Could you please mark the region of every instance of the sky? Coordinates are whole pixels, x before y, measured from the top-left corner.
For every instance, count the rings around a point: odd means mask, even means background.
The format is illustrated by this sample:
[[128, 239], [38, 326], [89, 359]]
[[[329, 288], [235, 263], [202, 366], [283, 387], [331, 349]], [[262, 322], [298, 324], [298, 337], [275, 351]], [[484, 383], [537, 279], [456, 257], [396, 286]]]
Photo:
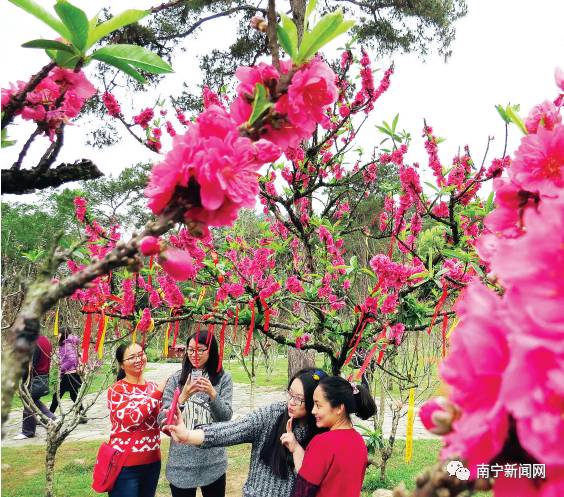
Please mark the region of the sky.
[[[554, 69], [558, 66], [564, 68], [564, 2], [557, 0], [468, 0], [468, 15], [456, 23], [457, 33], [452, 48], [453, 54], [446, 62], [438, 55], [429, 55], [425, 62], [414, 55], [396, 55], [382, 59], [373, 56], [373, 68], [385, 69], [394, 61], [395, 69], [390, 88], [377, 102], [374, 116], [358, 137], [365, 149], [382, 138], [373, 127], [383, 120], [391, 121], [396, 114], [400, 115], [398, 126], [410, 132], [414, 141], [406, 159], [426, 164], [426, 156], [420, 136], [424, 118], [434, 129], [436, 134], [447, 139], [438, 149], [442, 162], [448, 165], [459, 149], [468, 145], [476, 162], [481, 162], [489, 136], [495, 137], [490, 147], [489, 160], [503, 153], [505, 127], [495, 109], [495, 104], [520, 103], [522, 117], [536, 104], [555, 97]], [[3, 88], [17, 79], [26, 80], [48, 61], [43, 51], [20, 48], [21, 43], [36, 38], [53, 36], [52, 30], [6, 1], [1, 8], [2, 27], [0, 37], [3, 50], [0, 83]], [[187, 41], [187, 50], [172, 61], [175, 71], [157, 89], [136, 97], [133, 107], [137, 111], [154, 102], [157, 97], [180, 92], [183, 80], [195, 87], [199, 77], [196, 56], [215, 47], [224, 48], [234, 28], [226, 19], [207, 23], [200, 35]], [[160, 157], [141, 146], [125, 133], [118, 144], [99, 151], [84, 144], [85, 131], [92, 129], [87, 122], [68, 127], [64, 148], [57, 163], [89, 158], [106, 174], [118, 174], [122, 169], [139, 161], [158, 161]], [[141, 8], [159, 4], [156, 0], [121, 0], [111, 3], [114, 9]], [[10, 137], [24, 142], [34, 128], [29, 124], [16, 120], [18, 126], [11, 126]], [[73, 0], [74, 4], [85, 10], [89, 16], [110, 2], [98, 0]], [[1, 151], [2, 167], [8, 167], [15, 159], [19, 150], [17, 146]], [[30, 167], [35, 164], [48, 143], [45, 139], [27, 155]], [[514, 126], [510, 133], [509, 151], [515, 150], [519, 143], [520, 133]], [[6, 196], [11, 200], [30, 200], [33, 196]], [[334, 43], [330, 50], [334, 50], [343, 43], [343, 38]], [[55, 2], [37, 0], [47, 8]], [[163, 152], [170, 144], [164, 142]]]

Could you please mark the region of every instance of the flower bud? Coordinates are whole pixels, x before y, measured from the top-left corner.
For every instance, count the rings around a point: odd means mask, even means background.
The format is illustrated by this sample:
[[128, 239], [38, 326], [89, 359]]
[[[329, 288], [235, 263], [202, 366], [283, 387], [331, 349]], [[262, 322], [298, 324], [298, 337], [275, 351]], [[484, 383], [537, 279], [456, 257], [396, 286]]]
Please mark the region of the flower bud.
[[268, 25], [264, 18], [263, 18], [259, 16], [255, 16], [251, 19], [250, 23], [250, 27], [264, 33], [267, 31], [267, 27]]
[[452, 424], [459, 416], [459, 411], [457, 407], [445, 397], [436, 397], [425, 402], [420, 409], [419, 414], [422, 423], [426, 429], [432, 433], [439, 435], [444, 435], [448, 433], [452, 430]]
[[161, 250], [161, 247], [159, 238], [152, 236], [146, 236], [141, 240], [140, 245], [140, 249], [141, 253], [145, 256], [149, 256], [158, 254]]
[[194, 277], [196, 273], [191, 256], [185, 251], [174, 247], [170, 247], [161, 253], [159, 259], [159, 263], [172, 279], [183, 281]]

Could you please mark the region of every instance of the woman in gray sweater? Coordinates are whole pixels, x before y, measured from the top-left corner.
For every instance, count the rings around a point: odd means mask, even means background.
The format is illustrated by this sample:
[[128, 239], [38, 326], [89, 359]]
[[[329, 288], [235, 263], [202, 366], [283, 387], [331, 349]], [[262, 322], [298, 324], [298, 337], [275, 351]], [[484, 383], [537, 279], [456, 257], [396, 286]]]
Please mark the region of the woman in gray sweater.
[[[182, 412], [180, 421], [187, 430], [193, 430], [196, 426], [230, 420], [232, 416], [232, 398], [233, 386], [231, 376], [221, 368], [218, 373], [219, 357], [217, 340], [205, 331], [194, 334], [188, 338], [186, 351], [181, 369], [168, 379], [162, 398], [163, 409], [157, 419], [162, 426], [166, 418], [166, 410], [170, 407], [175, 389], [179, 388], [181, 392], [177, 402]], [[197, 487], [201, 488], [203, 497], [225, 497], [227, 458], [225, 448], [218, 447], [206, 449], [180, 444], [176, 440], [171, 440], [166, 472], [173, 497], [195, 497]]]
[[299, 371], [288, 383], [288, 402], [279, 402], [254, 411], [235, 421], [210, 424], [194, 430], [187, 429], [177, 413], [176, 424], [168, 427], [174, 440], [179, 443], [199, 446], [203, 448], [222, 447], [245, 443], [252, 443], [249, 473], [242, 492], [243, 497], [289, 497], [293, 489], [295, 478], [294, 465], [292, 455], [279, 439], [291, 428], [298, 443], [305, 448], [313, 437], [322, 431], [316, 427], [315, 420], [311, 413], [313, 406], [313, 393], [321, 378], [327, 376], [323, 371], [309, 368]]

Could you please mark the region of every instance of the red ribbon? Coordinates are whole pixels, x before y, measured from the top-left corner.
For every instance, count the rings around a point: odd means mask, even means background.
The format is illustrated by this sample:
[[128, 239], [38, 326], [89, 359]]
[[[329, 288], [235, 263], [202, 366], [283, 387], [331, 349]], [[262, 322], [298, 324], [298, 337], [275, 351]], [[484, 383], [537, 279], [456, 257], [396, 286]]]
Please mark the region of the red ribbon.
[[179, 321], [175, 321], [174, 324], [173, 342], [172, 347], [174, 348], [176, 347], [176, 343], [179, 331], [179, 327], [180, 323]]
[[378, 349], [378, 344], [375, 344], [368, 354], [367, 355], [358, 373], [357, 374], [357, 380], [359, 380], [362, 376], [368, 367], [375, 354]]
[[395, 239], [395, 235], [392, 233], [390, 241], [390, 243], [387, 256], [391, 259], [393, 252]]
[[89, 350], [91, 333], [92, 321], [92, 314], [88, 313], [86, 317], [83, 333], [82, 350], [82, 356], [81, 360], [84, 365], [87, 362], [89, 357]]
[[[154, 256], [152, 254], [149, 259], [149, 270], [152, 270], [154, 260]], [[152, 284], [152, 275], [153, 274], [149, 273], [147, 282], [150, 287]]]
[[[386, 348], [388, 344], [386, 341], [384, 344], [383, 342], [382, 348], [379, 353], [377, 360], [377, 364], [381, 364], [384, 354]], [[377, 338], [377, 340], [380, 340], [381, 338], [385, 338], [386, 334], [386, 326], [388, 325], [384, 325], [384, 329], [383, 330]]]
[[218, 373], [221, 370], [222, 366], [224, 351], [225, 334], [225, 330], [227, 326], [227, 321], [224, 321], [222, 326], [220, 330], [220, 334], [219, 355], [219, 360], [217, 370]]
[[201, 324], [199, 323], [198, 322], [195, 338], [195, 346], [196, 350], [195, 359], [195, 366], [197, 370], [199, 367], [199, 352], [198, 354], [199, 337], [201, 328]]
[[349, 364], [353, 357], [362, 338], [363, 332], [366, 326], [369, 322], [373, 322], [375, 320], [372, 318], [368, 318], [361, 321], [362, 324], [360, 329], [358, 333], [356, 341], [348, 356], [343, 364], [343, 366], [345, 366]]
[[444, 358], [446, 355], [446, 334], [448, 326], [448, 316], [446, 312], [443, 314], [442, 329], [442, 333], [441, 331], [442, 337], [442, 357]]
[[443, 285], [442, 293], [438, 301], [434, 311], [430, 325], [427, 331], [429, 335], [430, 334], [435, 323], [437, 317], [448, 295], [447, 288], [446, 284]]
[[235, 312], [235, 319], [233, 329], [233, 341], [235, 342], [237, 335], [237, 330], [239, 315], [239, 308], [237, 304]]
[[255, 321], [255, 299], [254, 299], [250, 302], [251, 316], [251, 321], [248, 329], [247, 336], [246, 344], [243, 352], [243, 356], [247, 356], [250, 350], [253, 333], [254, 329]]
[[265, 332], [268, 331], [269, 327], [270, 317], [271, 311], [267, 304], [265, 299], [261, 297], [261, 299], [260, 300], [264, 310], [264, 322], [263, 329]]

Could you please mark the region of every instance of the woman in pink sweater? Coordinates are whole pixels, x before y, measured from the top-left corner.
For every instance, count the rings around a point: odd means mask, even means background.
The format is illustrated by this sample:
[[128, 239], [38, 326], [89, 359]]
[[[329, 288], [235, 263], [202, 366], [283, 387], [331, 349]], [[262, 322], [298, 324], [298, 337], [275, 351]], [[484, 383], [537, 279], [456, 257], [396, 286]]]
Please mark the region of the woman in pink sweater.
[[111, 424], [110, 445], [122, 451], [129, 450], [126, 460], [113, 488], [109, 493], [109, 497], [154, 497], [161, 467], [160, 443], [160, 431], [157, 419], [161, 404], [161, 398], [165, 383], [164, 381], [158, 385], [154, 382], [145, 380], [142, 374], [148, 360], [140, 344], [121, 344], [116, 351], [116, 358], [120, 366], [116, 383], [108, 391], [108, 404]]

